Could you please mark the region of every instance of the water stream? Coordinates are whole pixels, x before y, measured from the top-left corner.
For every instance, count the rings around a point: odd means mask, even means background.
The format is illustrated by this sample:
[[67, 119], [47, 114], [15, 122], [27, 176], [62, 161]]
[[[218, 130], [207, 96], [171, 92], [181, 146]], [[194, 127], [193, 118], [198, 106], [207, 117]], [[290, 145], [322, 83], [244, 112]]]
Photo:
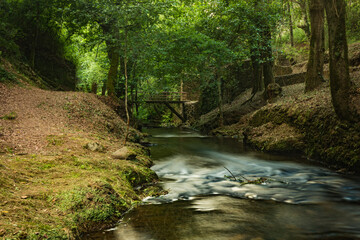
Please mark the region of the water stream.
[[[271, 156], [248, 151], [233, 139], [206, 137], [194, 132], [176, 129], [147, 129], [148, 133], [153, 136], [149, 139], [154, 145], [151, 150], [155, 164], [153, 168], [161, 179], [163, 187], [169, 190], [168, 194], [160, 197], [143, 199], [146, 204], [128, 213], [116, 228], [89, 236], [87, 239], [138, 240], [189, 240], [206, 239], [210, 240], [271, 239], [360, 239], [360, 178], [344, 176], [295, 156]], [[267, 179], [263, 184], [242, 184], [240, 181], [255, 180], [262, 177]], [[227, 169], [236, 177], [236, 182]]]

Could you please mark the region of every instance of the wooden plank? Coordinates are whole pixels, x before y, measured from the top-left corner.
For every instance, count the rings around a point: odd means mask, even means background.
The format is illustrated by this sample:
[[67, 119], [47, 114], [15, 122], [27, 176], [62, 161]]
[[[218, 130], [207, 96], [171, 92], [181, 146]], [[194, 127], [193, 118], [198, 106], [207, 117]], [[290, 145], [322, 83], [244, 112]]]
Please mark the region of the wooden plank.
[[188, 102], [189, 101], [179, 101], [173, 100], [175, 101], [169, 100], [146, 100], [143, 102], [148, 103], [171, 103], [176, 104], [174, 103], [180, 104]]
[[143, 100], [146, 102], [161, 101], [165, 101], [173, 103], [177, 102], [180, 103], [187, 101], [187, 93], [185, 92], [160, 92], [162, 93], [152, 95], [150, 94], [146, 94], [146, 92], [144, 97], [143, 95]]

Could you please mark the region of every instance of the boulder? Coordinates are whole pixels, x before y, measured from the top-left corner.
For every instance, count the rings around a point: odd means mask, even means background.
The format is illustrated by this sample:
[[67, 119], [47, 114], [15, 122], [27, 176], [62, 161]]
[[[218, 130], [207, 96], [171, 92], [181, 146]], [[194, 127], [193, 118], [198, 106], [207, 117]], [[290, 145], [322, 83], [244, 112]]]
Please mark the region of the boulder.
[[275, 83], [270, 83], [267, 87], [267, 94], [269, 98], [269, 99], [273, 99], [280, 95], [282, 91], [282, 89], [279, 84]]
[[136, 158], [137, 154], [132, 150], [127, 147], [122, 147], [122, 148], [118, 150], [113, 153], [112, 153], [111, 157], [115, 159], [126, 160], [132, 160]]
[[84, 147], [84, 148], [94, 152], [104, 152], [105, 150], [104, 146], [101, 145], [101, 144], [94, 142], [89, 142], [91, 143], [87, 143]]

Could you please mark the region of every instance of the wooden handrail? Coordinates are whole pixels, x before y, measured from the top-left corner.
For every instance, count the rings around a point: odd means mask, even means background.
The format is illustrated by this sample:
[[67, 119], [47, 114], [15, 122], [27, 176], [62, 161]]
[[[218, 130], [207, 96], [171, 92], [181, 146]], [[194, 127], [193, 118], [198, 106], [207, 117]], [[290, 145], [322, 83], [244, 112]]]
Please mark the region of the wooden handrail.
[[[160, 92], [162, 93], [153, 94], [149, 93], [145, 93], [143, 97], [141, 97], [143, 100], [148, 101], [187, 101], [187, 93], [185, 92]], [[141, 93], [143, 92], [138, 92]]]

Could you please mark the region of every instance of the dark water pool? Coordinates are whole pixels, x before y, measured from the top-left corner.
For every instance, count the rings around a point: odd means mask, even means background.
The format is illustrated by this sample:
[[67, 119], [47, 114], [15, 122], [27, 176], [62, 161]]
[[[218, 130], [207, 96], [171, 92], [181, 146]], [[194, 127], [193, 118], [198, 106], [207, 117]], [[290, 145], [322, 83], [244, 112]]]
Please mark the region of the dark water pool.
[[[231, 239], [360, 239], [360, 179], [356, 177], [346, 177], [293, 156], [270, 156], [247, 151], [233, 139], [206, 137], [194, 132], [176, 129], [147, 129], [148, 133], [153, 136], [149, 139], [154, 145], [151, 150], [155, 164], [153, 168], [162, 180], [163, 187], [169, 190], [169, 194], [156, 198], [143, 199], [145, 204], [128, 213], [114, 229], [89, 235], [86, 239], [166, 240]], [[262, 177], [267, 179], [263, 184], [243, 184], [234, 180], [229, 171], [239, 180], [255, 180]]]

